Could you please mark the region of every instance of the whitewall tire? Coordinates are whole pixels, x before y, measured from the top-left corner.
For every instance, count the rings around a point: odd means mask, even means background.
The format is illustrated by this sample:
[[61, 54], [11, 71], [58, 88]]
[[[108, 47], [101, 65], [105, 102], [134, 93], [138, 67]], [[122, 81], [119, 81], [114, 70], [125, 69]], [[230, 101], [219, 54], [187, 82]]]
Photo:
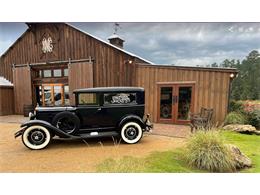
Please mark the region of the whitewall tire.
[[39, 150], [45, 148], [49, 143], [51, 139], [51, 137], [50, 133], [48, 129], [42, 126], [32, 126], [28, 128], [24, 131], [24, 132], [22, 136], [22, 140], [24, 145], [30, 149], [35, 150]]
[[141, 127], [138, 123], [134, 122], [128, 122], [122, 126], [121, 133], [121, 137], [125, 143], [132, 144], [136, 143], [142, 138], [143, 132]]

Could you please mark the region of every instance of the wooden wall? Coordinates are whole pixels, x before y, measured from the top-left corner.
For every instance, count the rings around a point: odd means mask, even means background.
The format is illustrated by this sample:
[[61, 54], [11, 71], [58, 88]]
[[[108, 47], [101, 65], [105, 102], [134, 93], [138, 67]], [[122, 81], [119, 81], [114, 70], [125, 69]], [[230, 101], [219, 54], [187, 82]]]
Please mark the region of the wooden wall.
[[[94, 59], [93, 67], [94, 77], [94, 86], [129, 86], [134, 84], [133, 75], [131, 75], [134, 70], [135, 65], [127, 63], [131, 58], [131, 60], [144, 63], [141, 59], [133, 57], [86, 34], [64, 23], [40, 23], [32, 25], [13, 45], [0, 59], [0, 75], [13, 82], [12, 69], [11, 70], [12, 64], [31, 64], [41, 62], [47, 62], [61, 60], [69, 60], [69, 58], [73, 60], [86, 59], [90, 56]], [[53, 39], [53, 52], [45, 54], [42, 51], [42, 42], [43, 37], [50, 37]]]
[[88, 62], [85, 62], [81, 63], [74, 63], [69, 65], [69, 83], [70, 97], [70, 101], [73, 105], [75, 103], [75, 99], [73, 95], [73, 90], [81, 88], [88, 88], [93, 87], [93, 64]]
[[23, 111], [24, 105], [31, 105], [32, 103], [32, 90], [31, 75], [31, 71], [29, 67], [18, 67], [13, 69], [13, 76], [14, 94], [15, 114], [23, 114]]
[[13, 87], [11, 86], [0, 86], [0, 116], [3, 115], [9, 115], [14, 114], [14, 98]]
[[182, 68], [159, 66], [150, 66], [140, 65], [137, 69], [136, 82], [136, 86], [144, 87], [146, 95], [145, 97], [146, 103], [146, 113], [150, 113], [153, 121], [157, 122], [157, 117], [159, 109], [157, 106], [158, 100], [158, 82], [167, 82], [188, 81], [195, 82], [195, 93], [194, 108], [195, 112], [199, 112], [201, 107], [212, 108], [214, 109], [214, 120], [218, 123], [222, 123], [227, 112], [230, 75], [231, 72], [211, 69], [187, 68]]

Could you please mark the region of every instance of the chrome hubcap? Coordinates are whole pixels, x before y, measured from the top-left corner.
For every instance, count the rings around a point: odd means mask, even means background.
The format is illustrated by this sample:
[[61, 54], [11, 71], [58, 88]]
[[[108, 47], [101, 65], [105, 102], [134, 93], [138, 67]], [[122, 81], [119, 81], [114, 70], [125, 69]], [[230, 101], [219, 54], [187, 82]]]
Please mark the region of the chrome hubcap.
[[45, 141], [45, 137], [46, 137], [44, 133], [45, 132], [43, 132], [39, 130], [34, 130], [36, 131], [33, 131], [29, 134], [30, 142], [35, 145], [39, 145], [43, 143]]

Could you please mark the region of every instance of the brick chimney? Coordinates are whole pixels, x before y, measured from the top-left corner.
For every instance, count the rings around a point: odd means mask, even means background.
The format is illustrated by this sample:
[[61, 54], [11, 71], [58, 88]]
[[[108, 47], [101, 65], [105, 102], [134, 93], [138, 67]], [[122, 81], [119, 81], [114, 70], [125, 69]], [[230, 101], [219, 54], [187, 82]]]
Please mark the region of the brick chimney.
[[124, 40], [116, 34], [115, 33], [109, 37], [108, 38], [108, 39], [110, 43], [111, 44], [112, 44], [118, 47], [123, 49], [123, 44]]

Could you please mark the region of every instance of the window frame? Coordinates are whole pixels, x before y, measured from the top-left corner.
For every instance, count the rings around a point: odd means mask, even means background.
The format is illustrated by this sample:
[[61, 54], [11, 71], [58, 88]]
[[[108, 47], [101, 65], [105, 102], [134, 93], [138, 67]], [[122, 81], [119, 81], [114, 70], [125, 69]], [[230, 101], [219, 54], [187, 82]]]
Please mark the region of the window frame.
[[[100, 93], [90, 92], [78, 92], [76, 95], [76, 105], [80, 107], [99, 107], [101, 105], [100, 102]], [[80, 104], [79, 102], [80, 94], [96, 94], [96, 104]]]
[[[102, 96], [103, 102], [103, 106], [107, 107], [122, 106], [131, 106], [138, 105], [138, 100], [137, 102], [138, 97], [138, 93], [136, 92], [105, 92], [107, 93], [103, 93]], [[105, 95], [108, 94], [121, 94], [119, 93], [131, 94], [135, 94], [135, 102], [133, 103], [127, 103], [119, 104], [105, 103]]]
[[[55, 78], [59, 78], [63, 77], [63, 69], [59, 68], [54, 68], [56, 69], [52, 69], [52, 77]], [[60, 76], [55, 76], [55, 71], [60, 71]]]

